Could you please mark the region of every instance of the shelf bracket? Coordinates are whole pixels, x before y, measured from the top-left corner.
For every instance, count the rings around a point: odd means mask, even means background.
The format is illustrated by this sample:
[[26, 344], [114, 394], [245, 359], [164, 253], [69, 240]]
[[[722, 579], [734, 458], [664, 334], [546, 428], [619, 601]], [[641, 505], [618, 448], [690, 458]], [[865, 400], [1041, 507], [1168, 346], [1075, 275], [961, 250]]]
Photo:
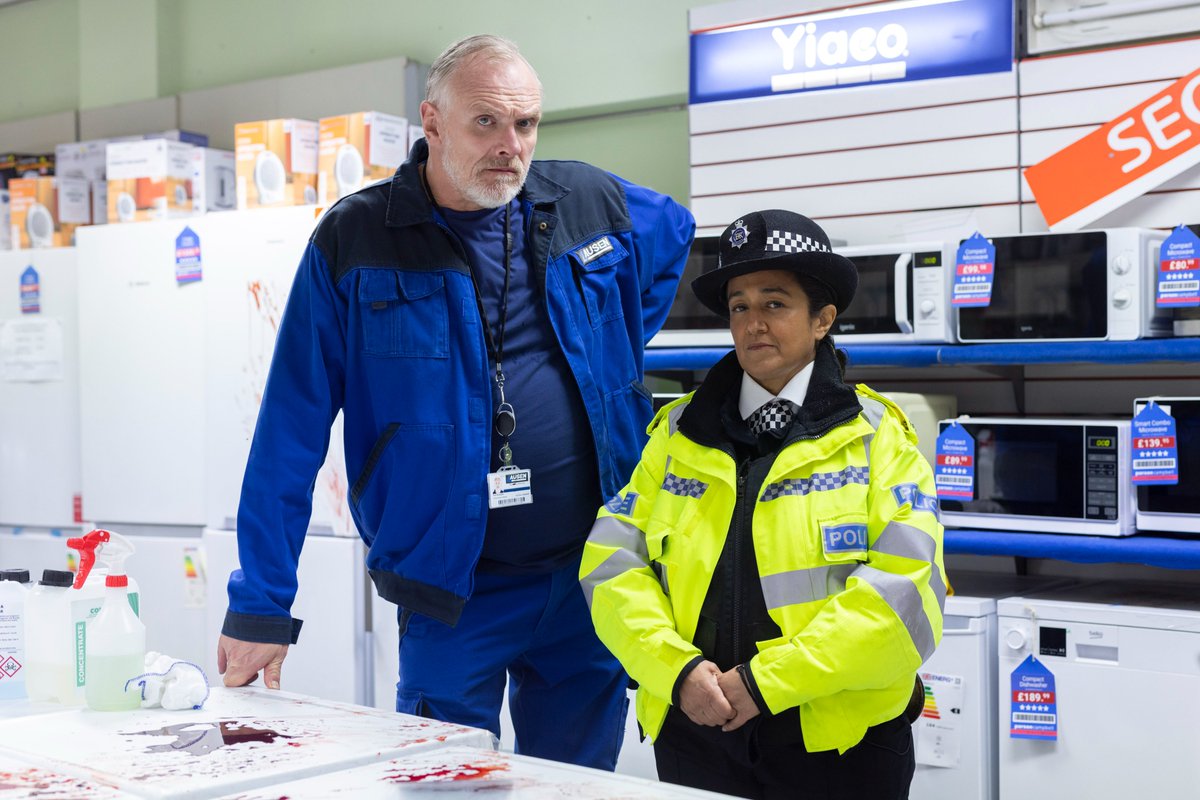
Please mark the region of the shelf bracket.
[[1008, 381], [1012, 387], [1014, 403], [1018, 414], [1024, 415], [1026, 410], [1025, 373], [1025, 365], [977, 365], [980, 370]]

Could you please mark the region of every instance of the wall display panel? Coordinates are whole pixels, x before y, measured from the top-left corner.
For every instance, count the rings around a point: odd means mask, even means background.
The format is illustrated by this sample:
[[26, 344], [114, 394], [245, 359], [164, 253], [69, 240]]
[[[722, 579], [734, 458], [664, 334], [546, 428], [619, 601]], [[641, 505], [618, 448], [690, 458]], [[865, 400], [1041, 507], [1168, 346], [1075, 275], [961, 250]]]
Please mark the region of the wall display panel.
[[[1132, 200], [1121, 207], [1098, 219], [1089, 227], [1096, 228], [1131, 227], [1149, 227], [1168, 228], [1184, 223], [1190, 223], [1200, 217], [1200, 190], [1149, 192]], [[1021, 203], [1022, 231], [1033, 232], [1048, 230], [1048, 226], [1036, 202]]]
[[1114, 48], [1022, 60], [1018, 67], [1022, 95], [1026, 96], [1104, 86], [1176, 79], [1189, 72], [1192, 66], [1200, 61], [1200, 37], [1185, 40]]
[[62, 527], [75, 523], [75, 500], [81, 490], [79, 426], [79, 341], [77, 252], [72, 248], [0, 252], [0, 524], [23, 526]]

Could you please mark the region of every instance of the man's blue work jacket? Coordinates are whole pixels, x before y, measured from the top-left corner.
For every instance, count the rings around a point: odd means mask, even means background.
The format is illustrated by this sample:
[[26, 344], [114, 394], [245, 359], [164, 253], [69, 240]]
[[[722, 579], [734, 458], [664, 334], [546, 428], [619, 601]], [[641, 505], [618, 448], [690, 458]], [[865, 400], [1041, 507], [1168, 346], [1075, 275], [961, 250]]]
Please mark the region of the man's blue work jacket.
[[[245, 473], [238, 516], [239, 569], [231, 575], [224, 633], [246, 641], [295, 642], [301, 622], [289, 616], [297, 585], [296, 566], [309, 521], [314, 480], [327, 452], [330, 424], [342, 408], [351, 515], [368, 547], [368, 570], [381, 596], [414, 612], [454, 625], [473, 589], [473, 572], [484, 541], [494, 399], [485, 336], [466, 256], [425, 193], [417, 166], [429, 156], [422, 139], [393, 178], [341, 199], [320, 221], [302, 258], [283, 317]], [[693, 215], [673, 200], [580, 162], [532, 162], [522, 195], [528, 261], [537, 275], [553, 330], [578, 385], [594, 438], [603, 498], [613, 496], [628, 480], [644, 445], [652, 410], [650, 394], [642, 383], [644, 343], [660, 328], [672, 304], [694, 231]]]

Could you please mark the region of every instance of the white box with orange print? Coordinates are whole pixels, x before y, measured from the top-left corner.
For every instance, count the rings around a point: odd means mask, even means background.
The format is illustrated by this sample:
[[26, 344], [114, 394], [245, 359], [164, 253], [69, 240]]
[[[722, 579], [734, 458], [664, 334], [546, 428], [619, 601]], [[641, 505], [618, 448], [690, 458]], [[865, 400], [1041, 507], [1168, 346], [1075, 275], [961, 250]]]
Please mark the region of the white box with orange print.
[[111, 223], [169, 219], [192, 216], [194, 212], [192, 198], [192, 161], [193, 145], [165, 139], [108, 143], [106, 152], [107, 196], [107, 221]]
[[235, 127], [236, 183], [237, 204], [239, 209], [313, 204], [317, 202], [318, 142], [318, 122], [291, 118], [239, 123]]
[[407, 155], [409, 127], [407, 119], [374, 111], [368, 111], [323, 118], [319, 121], [319, 145], [317, 194], [319, 204], [330, 203], [373, 182], [391, 177]]
[[[88, 182], [82, 178], [37, 177], [10, 180], [9, 185], [10, 198], [11, 244], [13, 249], [24, 249], [72, 246], [75, 228], [87, 222], [90, 217]], [[66, 212], [65, 220], [60, 214], [60, 207]]]

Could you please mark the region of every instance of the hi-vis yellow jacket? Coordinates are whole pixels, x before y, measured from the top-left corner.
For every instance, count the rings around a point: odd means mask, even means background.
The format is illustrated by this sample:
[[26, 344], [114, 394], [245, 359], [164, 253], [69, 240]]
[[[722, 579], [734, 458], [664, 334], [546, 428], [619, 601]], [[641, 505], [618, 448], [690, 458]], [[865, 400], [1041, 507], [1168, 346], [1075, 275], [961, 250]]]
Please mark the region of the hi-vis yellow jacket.
[[[771, 468], [753, 512], [753, 538], [761, 585], [769, 613], [784, 635], [760, 643], [748, 666], [772, 714], [798, 706], [806, 749], [846, 751], [861, 741], [867, 728], [900, 715], [911, 698], [915, 671], [940, 642], [945, 594], [942, 538], [931, 468], [918, 451], [910, 424], [896, 406], [864, 385], [854, 387], [863, 412], [815, 439], [803, 439], [784, 445]], [[702, 652], [692, 643], [702, 606], [734, 513], [737, 479], [734, 458], [720, 449], [700, 446], [675, 428], [691, 394], [662, 409], [649, 428], [651, 436], [630, 483], [601, 509], [584, 550], [580, 576], [598, 635], [638, 684], [637, 716], [647, 736], [658, 737], [681, 669]]]

